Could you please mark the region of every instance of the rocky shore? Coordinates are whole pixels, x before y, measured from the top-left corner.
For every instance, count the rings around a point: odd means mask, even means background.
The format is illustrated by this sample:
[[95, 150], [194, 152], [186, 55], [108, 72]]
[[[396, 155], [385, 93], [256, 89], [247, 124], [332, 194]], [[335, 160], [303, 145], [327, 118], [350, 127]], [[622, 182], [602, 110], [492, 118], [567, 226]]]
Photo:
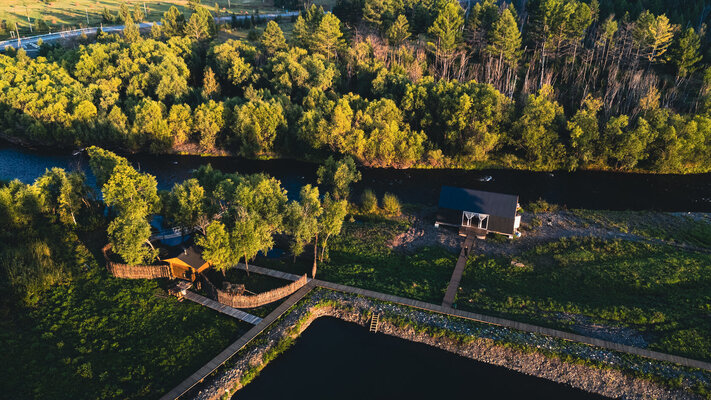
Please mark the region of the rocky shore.
[[[519, 372], [553, 381], [612, 398], [634, 399], [663, 398], [686, 399], [700, 399], [704, 397], [690, 390], [699, 384], [707, 389], [711, 388], [711, 372], [686, 368], [579, 344], [427, 312], [393, 304], [321, 289], [316, 289], [270, 328], [262, 334], [205, 382], [187, 394], [186, 398], [205, 400], [227, 398], [241, 388], [246, 376], [252, 376], [275, 356], [275, 349], [300, 335], [317, 318], [329, 316], [366, 326], [373, 311], [381, 314], [380, 332], [407, 340], [424, 343], [475, 360], [508, 368]], [[639, 375], [660, 377], [678, 382], [682, 388], [670, 388]]]

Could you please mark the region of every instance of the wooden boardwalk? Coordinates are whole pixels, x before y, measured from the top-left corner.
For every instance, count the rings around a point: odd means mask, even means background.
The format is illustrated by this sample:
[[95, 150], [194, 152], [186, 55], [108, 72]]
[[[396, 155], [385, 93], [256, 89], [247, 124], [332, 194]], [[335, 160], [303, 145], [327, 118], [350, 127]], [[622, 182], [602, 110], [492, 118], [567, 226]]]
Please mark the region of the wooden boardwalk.
[[253, 315], [240, 310], [222, 304], [218, 302], [200, 295], [191, 291], [186, 291], [184, 298], [235, 318], [251, 324], [256, 325], [262, 322], [262, 318]]
[[[319, 287], [340, 292], [362, 296], [437, 313], [458, 317], [484, 323], [581, 343], [619, 352], [636, 355], [656, 360], [669, 362], [684, 366], [711, 371], [711, 363], [644, 349], [590, 337], [486, 315], [464, 311], [421, 301], [315, 279], [311, 279], [308, 284], [300, 289], [260, 322], [209, 362], [161, 398], [160, 400], [168, 400], [177, 399], [212, 373], [282, 315], [315, 287]], [[249, 266], [250, 271], [284, 279], [297, 280], [299, 276], [261, 267]], [[243, 268], [242, 264], [237, 268]]]
[[313, 284], [309, 283], [293, 294], [280, 305], [271, 313], [237, 340], [225, 349], [214, 358], [190, 376], [177, 386], [160, 398], [162, 400], [168, 400], [177, 399], [197, 384], [202, 381], [240, 350], [252, 340], [313, 289]]
[[442, 306], [447, 307], [451, 307], [455, 300], [461, 279], [464, 269], [466, 266], [470, 250], [474, 244], [476, 236], [472, 233], [467, 236], [461, 249], [459, 257], [452, 275], [443, 300]]
[[[302, 276], [262, 267], [251, 265], [248, 268], [250, 272], [253, 272], [259, 274], [265, 275], [285, 280], [296, 281], [302, 277]], [[235, 266], [239, 269], [246, 270], [245, 264], [240, 263]]]
[[590, 337], [515, 321], [464, 311], [424, 302], [396, 296], [319, 280], [312, 281], [316, 286], [347, 293], [354, 294], [434, 312], [513, 329], [545, 335], [556, 338], [578, 342], [620, 352], [673, 363], [688, 367], [698, 368], [711, 371], [711, 363], [644, 349]]

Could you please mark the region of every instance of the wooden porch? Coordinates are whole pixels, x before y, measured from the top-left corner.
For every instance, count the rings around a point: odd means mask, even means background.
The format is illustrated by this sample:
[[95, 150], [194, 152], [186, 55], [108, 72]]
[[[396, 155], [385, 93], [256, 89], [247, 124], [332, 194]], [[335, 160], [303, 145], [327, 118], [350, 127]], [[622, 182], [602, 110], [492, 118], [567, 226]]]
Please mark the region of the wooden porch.
[[466, 237], [470, 236], [474, 236], [478, 239], [482, 240], [486, 238], [488, 231], [487, 229], [469, 226], [465, 226], [461, 225], [459, 229], [459, 235]]

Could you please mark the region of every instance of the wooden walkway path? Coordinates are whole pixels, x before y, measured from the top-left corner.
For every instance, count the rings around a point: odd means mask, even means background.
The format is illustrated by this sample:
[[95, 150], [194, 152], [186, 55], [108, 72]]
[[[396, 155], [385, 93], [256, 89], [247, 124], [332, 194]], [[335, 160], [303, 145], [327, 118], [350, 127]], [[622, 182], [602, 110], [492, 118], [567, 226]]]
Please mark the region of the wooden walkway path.
[[[315, 279], [311, 279], [308, 284], [297, 291], [276, 309], [236, 341], [180, 384], [162, 397], [160, 400], [170, 400], [179, 398], [198, 383], [202, 381], [276, 320], [315, 287], [319, 287], [344, 293], [353, 294], [424, 310], [518, 330], [545, 335], [556, 338], [573, 341], [615, 351], [673, 363], [688, 367], [697, 368], [711, 371], [711, 363], [644, 349], [590, 337], [496, 317], [454, 309], [449, 307], [358, 288]], [[261, 267], [249, 266], [250, 271], [289, 280], [297, 280], [299, 276]], [[237, 266], [243, 269], [243, 264]]]
[[[249, 267], [249, 271], [264, 275], [286, 280], [295, 281], [302, 278], [298, 275], [284, 272], [272, 269], [251, 265]], [[235, 266], [239, 269], [246, 270], [245, 264], [240, 263]]]
[[442, 306], [447, 307], [451, 307], [456, 297], [463, 272], [466, 266], [471, 247], [473, 247], [475, 238], [476, 238], [475, 234], [471, 233], [466, 238], [463, 245], [444, 297]]
[[[673, 363], [688, 367], [697, 368], [711, 371], [711, 363], [674, 355], [649, 350], [586, 336], [502, 318], [465, 311], [444, 306], [373, 291], [339, 284], [316, 279], [311, 279], [310, 285], [351, 294], [354, 294], [403, 305], [424, 310], [518, 330], [540, 334], [556, 338], [573, 341], [615, 351]], [[279, 275], [286, 279], [299, 279], [297, 275], [292, 274], [293, 278], [284, 277], [292, 275], [262, 267], [254, 268], [250, 265], [250, 270], [259, 273], [265, 273], [271, 276]]]
[[501, 318], [474, 313], [401, 297], [319, 280], [311, 281], [317, 286], [346, 293], [354, 294], [434, 312], [518, 330], [526, 332], [531, 332], [566, 340], [578, 342], [624, 353], [636, 355], [656, 360], [670, 362], [684, 366], [703, 369], [711, 371], [711, 363], [644, 349], [590, 337]]
[[172, 400], [180, 397], [197, 384], [202, 381], [240, 350], [265, 329], [313, 289], [314, 285], [309, 283], [293, 294], [273, 311], [236, 341], [225, 349], [214, 358], [169, 392], [160, 398], [160, 400]]
[[240, 310], [222, 304], [218, 302], [200, 295], [191, 291], [186, 291], [184, 298], [235, 318], [251, 324], [256, 325], [262, 322], [262, 318], [253, 315]]

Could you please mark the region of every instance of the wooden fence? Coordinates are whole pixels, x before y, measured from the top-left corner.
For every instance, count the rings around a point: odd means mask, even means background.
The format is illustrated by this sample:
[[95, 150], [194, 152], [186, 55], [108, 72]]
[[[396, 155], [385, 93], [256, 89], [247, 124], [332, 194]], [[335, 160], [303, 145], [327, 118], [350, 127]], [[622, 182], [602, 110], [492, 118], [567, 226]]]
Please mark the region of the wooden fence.
[[106, 244], [102, 249], [106, 262], [106, 267], [109, 273], [114, 276], [119, 278], [136, 279], [173, 278], [172, 271], [168, 265], [131, 265], [116, 263], [110, 260], [108, 254], [111, 248], [111, 244]]
[[207, 278], [203, 276], [204, 286], [208, 296], [222, 304], [235, 308], [253, 308], [257, 307], [280, 300], [292, 294], [307, 284], [308, 281], [306, 273], [297, 280], [288, 284], [288, 285], [255, 295], [243, 295], [233, 294], [217, 289]]

